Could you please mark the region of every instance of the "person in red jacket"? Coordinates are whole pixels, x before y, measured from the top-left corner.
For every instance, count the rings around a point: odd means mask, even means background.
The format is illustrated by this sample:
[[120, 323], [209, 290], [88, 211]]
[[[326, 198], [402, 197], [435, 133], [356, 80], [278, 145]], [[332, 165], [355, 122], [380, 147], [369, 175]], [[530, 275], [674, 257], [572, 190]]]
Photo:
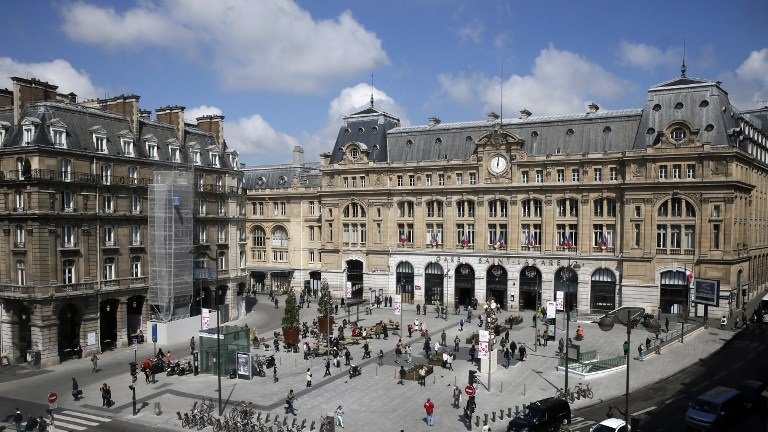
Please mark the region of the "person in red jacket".
[[428, 398], [424, 404], [424, 408], [426, 413], [427, 425], [432, 426], [433, 426], [434, 419], [433, 415], [434, 409], [434, 403]]

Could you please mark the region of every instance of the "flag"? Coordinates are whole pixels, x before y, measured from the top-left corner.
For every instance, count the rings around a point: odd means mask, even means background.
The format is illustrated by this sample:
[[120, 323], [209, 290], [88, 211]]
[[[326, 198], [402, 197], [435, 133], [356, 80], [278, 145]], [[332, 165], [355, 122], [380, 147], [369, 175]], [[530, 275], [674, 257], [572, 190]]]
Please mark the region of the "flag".
[[499, 249], [503, 248], [504, 244], [504, 235], [505, 234], [501, 233], [498, 238], [495, 244], [495, 248], [498, 249]]
[[437, 232], [435, 231], [434, 230], [431, 234], [431, 238], [430, 242], [434, 245], [437, 245], [438, 243], [437, 236]]
[[694, 280], [695, 280], [693, 271], [691, 270], [685, 269], [685, 275], [687, 283], [689, 288], [692, 288], [694, 285]]
[[406, 235], [404, 234], [400, 236], [400, 242], [404, 244], [408, 242], [408, 239]]
[[466, 246], [469, 242], [467, 237], [466, 235], [462, 235], [460, 242], [462, 246]]
[[534, 236], [529, 236], [528, 245], [529, 246], [535, 246], [536, 244]]

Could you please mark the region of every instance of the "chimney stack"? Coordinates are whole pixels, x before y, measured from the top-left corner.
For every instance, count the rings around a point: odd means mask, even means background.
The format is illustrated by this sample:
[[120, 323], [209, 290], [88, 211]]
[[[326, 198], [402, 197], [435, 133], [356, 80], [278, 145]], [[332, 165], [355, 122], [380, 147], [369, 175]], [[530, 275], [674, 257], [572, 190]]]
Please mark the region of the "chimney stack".
[[151, 111], [149, 110], [142, 110], [140, 109], [138, 113], [139, 114], [139, 118], [143, 120], [150, 120], [151, 118]]
[[592, 114], [596, 113], [599, 109], [599, 106], [595, 103], [593, 102], [588, 105], [588, 113]]
[[428, 123], [430, 127], [433, 127], [440, 124], [441, 122], [441, 120], [437, 117], [431, 117], [428, 119]]
[[177, 106], [168, 106], [156, 109], [156, 120], [173, 126], [176, 129], [178, 142], [183, 145], [185, 136], [184, 133], [185, 129], [184, 114], [185, 107], [176, 105]]
[[0, 89], [0, 107], [12, 106], [13, 104], [13, 92], [10, 90], [6, 89]]
[[490, 122], [494, 122], [498, 120], [499, 120], [500, 116], [496, 113], [492, 111], [487, 114], [487, 121]]
[[197, 128], [204, 131], [212, 133], [216, 138], [217, 145], [223, 152], [224, 148], [224, 142], [223, 121], [225, 117], [222, 115], [207, 115], [196, 118]]
[[139, 102], [140, 96], [132, 94], [127, 95], [123, 94], [112, 98], [99, 101], [99, 104], [102, 109], [118, 114], [122, 115], [128, 118], [131, 124], [131, 131], [137, 138], [139, 134]]
[[520, 112], [520, 119], [525, 119], [529, 118], [532, 114], [529, 110], [524, 108]]
[[304, 149], [300, 146], [294, 146], [293, 149], [293, 164], [296, 165], [303, 165], [304, 163], [304, 156], [303, 158]]
[[13, 84], [13, 91], [14, 99], [13, 103], [14, 111], [14, 124], [20, 124], [22, 112], [27, 103], [37, 101], [58, 100], [58, 95], [57, 90], [58, 86], [41, 81], [35, 78], [28, 79], [17, 77], [11, 77]]

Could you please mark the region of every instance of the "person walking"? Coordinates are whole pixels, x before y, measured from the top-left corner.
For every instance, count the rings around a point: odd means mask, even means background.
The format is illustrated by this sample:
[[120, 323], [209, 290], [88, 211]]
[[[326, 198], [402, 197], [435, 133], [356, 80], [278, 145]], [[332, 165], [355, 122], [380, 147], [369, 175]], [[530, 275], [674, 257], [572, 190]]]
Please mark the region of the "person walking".
[[425, 366], [422, 366], [419, 370], [418, 372], [419, 376], [419, 384], [423, 387], [425, 387], [426, 371], [427, 373]]
[[447, 345], [446, 341], [447, 339], [447, 335], [445, 331], [443, 330], [441, 334], [441, 345], [444, 347], [448, 346]]
[[91, 360], [92, 366], [92, 372], [97, 373], [98, 371], [98, 362], [99, 358], [96, 353], [93, 353], [90, 360]]
[[190, 345], [190, 355], [194, 355], [196, 346], [195, 338], [193, 337], [191, 337], [189, 347]]
[[413, 327], [411, 323], [410, 322], [407, 326], [408, 336], [410, 338], [412, 337], [413, 329]]
[[720, 321], [720, 328], [721, 330], [725, 330], [727, 325], [727, 318], [724, 316], [723, 315]]
[[310, 368], [308, 368], [306, 374], [306, 382], [307, 380], [306, 386], [307, 388], [311, 388], [312, 386], [312, 373]]
[[463, 332], [464, 322], [465, 324], [464, 318], [461, 318], [460, 321], [460, 332]]
[[16, 408], [16, 412], [13, 417], [13, 420], [15, 428], [16, 428], [16, 432], [22, 432], [22, 428], [23, 416], [20, 411], [19, 408]]
[[454, 339], [454, 352], [456, 352], [458, 353], [460, 349], [460, 339], [458, 335], [456, 335]]
[[277, 372], [277, 369], [276, 365], [277, 364], [273, 365], [273, 383], [277, 383], [279, 380]]
[[434, 422], [434, 403], [430, 400], [432, 399], [427, 398], [426, 402], [424, 403], [424, 407], [426, 414], [426, 421], [428, 426], [433, 426]]
[[395, 350], [396, 361], [395, 362], [396, 364], [400, 364], [400, 362], [402, 355], [402, 341], [399, 339], [396, 345]]
[[345, 366], [350, 366], [351, 364], [351, 354], [348, 348], [345, 348], [344, 356], [345, 358]]
[[279, 302], [277, 297], [275, 297], [274, 300], [274, 308], [277, 309], [278, 309], [279, 305]]
[[510, 353], [509, 348], [505, 348], [504, 351], [503, 355], [505, 362], [505, 368], [509, 369], [510, 359]]
[[106, 407], [108, 406], [107, 391], [107, 385], [105, 382], [100, 389], [101, 393], [102, 401], [102, 407]]
[[417, 315], [417, 316], [421, 314], [421, 308], [420, 304], [417, 303], [416, 307]]
[[471, 323], [472, 317], [472, 309], [470, 308], [468, 308], [467, 313], [467, 323]]
[[325, 370], [323, 378], [324, 377], [331, 376], [331, 370], [330, 372], [331, 366], [330, 359], [326, 359], [325, 366]]
[[458, 409], [460, 407], [461, 401], [462, 390], [456, 385], [455, 384], [453, 391], [453, 406]]
[[638, 351], [638, 360], [643, 360], [643, 354], [644, 350], [643, 348], [643, 344], [639, 344], [637, 349]]
[[341, 405], [339, 405], [335, 411], [335, 419], [336, 425], [338, 425], [342, 428], [344, 428], [343, 422], [343, 418], [344, 412]]
[[379, 350], [377, 357], [378, 357], [378, 366], [383, 366], [384, 353], [383, 350]]
[[452, 365], [454, 358], [454, 356], [448, 353], [445, 353], [446, 357], [446, 362], [448, 370], [449, 370], [453, 371], [453, 367]]
[[517, 345], [514, 341], [510, 341], [509, 349], [510, 351], [510, 356], [513, 357], [517, 351]]
[[526, 354], [526, 350], [525, 346], [521, 344], [518, 349], [519, 357], [519, 361], [525, 361]]
[[630, 346], [629, 348], [629, 343], [626, 341], [624, 341], [623, 346], [623, 350], [624, 356], [627, 356]]
[[297, 399], [294, 393], [293, 389], [291, 389], [288, 394], [286, 398], [286, 414], [290, 413], [290, 414], [296, 415], [294, 404]]
[[411, 345], [406, 345], [405, 349], [406, 359], [406, 363], [410, 364], [412, 359], [412, 350], [410, 346]]
[[80, 397], [81, 393], [78, 383], [74, 377], [72, 379], [72, 395], [74, 399], [74, 401], [78, 401]]
[[37, 418], [38, 423], [37, 424], [37, 432], [46, 432], [47, 430], [48, 424], [42, 415]]
[[536, 336], [537, 344], [538, 346], [542, 346], [542, 339], [541, 330], [537, 330]]
[[668, 334], [669, 331], [669, 318], [667, 317], [665, 317], [665, 329]]
[[401, 365], [399, 370], [398, 373], [399, 379], [398, 384], [401, 385], [405, 385], [404, 381], [407, 373], [404, 367], [404, 366]]

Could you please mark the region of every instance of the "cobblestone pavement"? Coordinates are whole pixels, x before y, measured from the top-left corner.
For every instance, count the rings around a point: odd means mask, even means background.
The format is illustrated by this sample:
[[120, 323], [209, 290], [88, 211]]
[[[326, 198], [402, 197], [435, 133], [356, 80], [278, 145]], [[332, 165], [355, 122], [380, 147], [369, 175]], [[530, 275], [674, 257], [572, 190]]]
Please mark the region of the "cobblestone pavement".
[[[222, 398], [229, 407], [237, 401], [253, 401], [264, 411], [284, 417], [284, 399], [291, 388], [298, 396], [296, 419], [319, 422], [320, 418], [340, 405], [344, 408], [346, 429], [377, 432], [427, 429], [423, 404], [427, 397], [435, 402], [435, 430], [463, 430], [459, 418], [461, 411], [451, 407], [452, 387], [457, 384], [462, 389], [467, 385], [468, 370], [478, 368], [469, 363], [465, 338], [477, 329], [478, 310], [461, 333], [458, 324], [461, 316], [449, 315], [447, 320], [435, 318], [434, 313], [419, 316], [426, 324], [434, 344], [442, 331], [446, 330], [449, 349], [456, 334], [461, 336], [461, 349], [452, 371], [435, 367], [435, 374], [429, 377], [424, 388], [409, 380], [404, 386], [397, 384], [394, 348], [399, 336], [390, 332], [388, 340], [370, 339], [373, 359], [362, 360], [362, 344], [352, 348], [353, 362], [363, 366], [362, 375], [349, 380], [346, 367], [332, 368], [333, 376], [324, 378], [324, 359], [303, 360], [302, 353], [277, 353], [279, 383], [273, 383], [270, 372], [263, 378], [257, 377], [250, 381], [222, 378]], [[514, 362], [508, 370], [501, 366], [492, 374], [489, 391], [487, 375], [480, 376], [482, 383], [477, 386], [477, 415], [504, 412], [504, 420], [495, 419], [494, 429], [502, 429], [507, 424], [507, 410], [555, 394], [556, 388], [563, 387], [564, 373], [557, 370], [557, 342], [545, 347], [532, 347], [535, 331], [531, 325], [532, 312], [523, 312], [524, 321], [510, 330], [510, 339], [527, 346], [528, 358], [523, 362]], [[138, 383], [137, 398], [146, 405], [135, 419], [146, 424], [181, 430], [175, 411], [187, 412], [194, 401], [204, 396], [216, 400], [217, 377], [209, 375], [161, 378], [157, 384]], [[712, 353], [730, 338], [733, 332], [710, 328], [686, 335], [684, 343], [673, 343], [657, 355], [648, 356], [644, 361], [633, 360], [631, 366], [631, 388], [637, 388], [660, 380]], [[570, 330], [572, 337], [579, 323], [585, 330], [585, 338], [581, 343], [581, 351], [597, 350], [601, 359], [621, 355], [626, 333], [621, 325], [608, 332], [601, 332], [595, 323], [573, 321]], [[12, 390], [18, 397], [39, 399], [40, 387], [47, 389], [46, 382], [53, 375], [87, 374], [90, 364], [85, 359], [51, 368], [47, 373], [31, 374], [24, 379], [24, 389]], [[594, 400], [577, 400], [572, 406], [577, 407], [618, 396], [624, 393], [625, 374], [624, 369], [587, 380], [594, 392]], [[80, 384], [91, 400], [80, 402], [78, 407], [104, 412], [99, 406], [98, 389], [103, 380], [96, 378]], [[126, 371], [112, 389], [127, 386], [127, 363], [134, 356], [131, 349], [123, 349], [103, 355]], [[114, 417], [132, 418], [129, 393], [114, 389], [117, 405], [108, 411]], [[400, 320], [390, 308], [374, 309], [371, 316], [360, 314], [360, 324], [366, 326], [382, 320]], [[423, 339], [416, 334], [409, 339], [406, 334], [403, 341], [412, 344], [415, 363], [423, 361]], [[644, 341], [648, 333], [640, 327], [632, 331], [632, 350]], [[404, 305], [404, 324], [416, 318], [414, 305]], [[301, 309], [302, 321], [311, 321], [317, 311], [314, 303], [311, 309]], [[381, 348], [386, 353], [384, 366], [378, 367], [375, 353]], [[313, 371], [313, 387], [305, 387], [307, 367]], [[557, 339], [563, 336], [562, 316], [558, 316]], [[153, 411], [155, 401], [161, 403], [162, 414], [157, 417]], [[571, 374], [569, 387], [585, 380]], [[62, 396], [60, 406], [71, 407], [75, 403]], [[274, 329], [260, 329], [261, 335], [270, 338]], [[13, 389], [13, 383], [0, 384], [0, 391]], [[506, 317], [517, 313], [501, 312], [500, 323]], [[337, 316], [338, 322], [347, 315], [343, 313]], [[670, 326], [680, 326], [675, 318]], [[189, 350], [180, 346], [177, 352]], [[472, 431], [481, 429], [473, 424]], [[264, 354], [263, 348], [255, 352]]]

